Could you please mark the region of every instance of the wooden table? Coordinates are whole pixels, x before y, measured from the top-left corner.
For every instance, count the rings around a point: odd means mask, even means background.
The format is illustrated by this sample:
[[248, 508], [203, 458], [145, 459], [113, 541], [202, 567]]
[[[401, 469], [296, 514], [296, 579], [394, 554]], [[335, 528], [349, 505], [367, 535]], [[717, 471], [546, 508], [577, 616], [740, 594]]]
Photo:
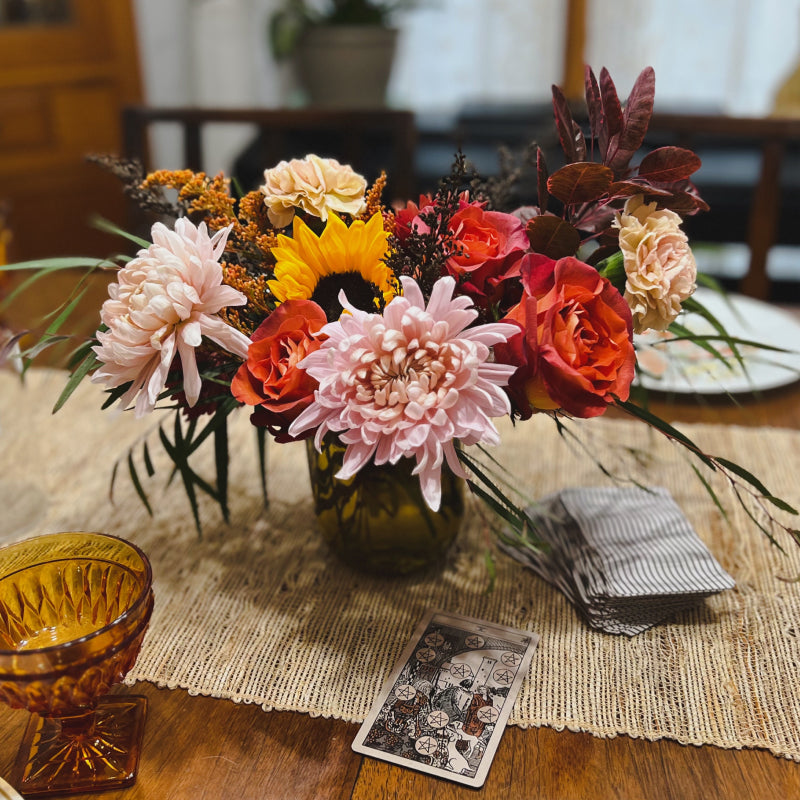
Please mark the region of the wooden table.
[[[653, 742], [622, 736], [611, 739], [545, 728], [523, 730], [515, 727], [506, 730], [484, 788], [480, 792], [357, 755], [349, 747], [359, 726], [290, 712], [264, 712], [260, 708], [163, 689], [145, 683], [137, 685], [134, 691], [147, 697], [150, 703], [138, 779], [133, 787], [99, 796], [132, 800], [193, 800], [227, 798], [242, 800], [298, 800], [408, 798], [445, 800], [480, 796], [488, 800], [532, 797], [561, 800], [595, 798], [702, 800], [800, 797], [800, 765], [763, 751], [684, 746], [669, 740]], [[653, 410], [670, 420], [800, 428], [800, 383], [753, 398], [738, 397], [739, 407], [729, 399], [658, 402]], [[8, 776], [29, 715], [1, 706], [0, 717], [0, 775]]]

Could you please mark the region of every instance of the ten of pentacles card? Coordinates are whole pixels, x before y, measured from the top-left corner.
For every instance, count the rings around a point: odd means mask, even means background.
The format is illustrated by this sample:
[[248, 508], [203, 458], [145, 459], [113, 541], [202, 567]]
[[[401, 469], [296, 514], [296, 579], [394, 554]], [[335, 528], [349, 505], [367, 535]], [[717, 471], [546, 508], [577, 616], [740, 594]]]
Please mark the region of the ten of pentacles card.
[[374, 703], [351, 747], [357, 752], [474, 787], [482, 787], [522, 681], [527, 674], [531, 658], [539, 639], [539, 635], [441, 611], [430, 611], [421, 622]]

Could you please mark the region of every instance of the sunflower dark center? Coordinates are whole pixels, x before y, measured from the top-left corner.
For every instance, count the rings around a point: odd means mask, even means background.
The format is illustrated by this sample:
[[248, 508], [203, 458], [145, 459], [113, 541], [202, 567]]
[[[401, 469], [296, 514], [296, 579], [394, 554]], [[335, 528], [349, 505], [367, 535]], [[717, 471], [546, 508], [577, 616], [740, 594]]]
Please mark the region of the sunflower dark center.
[[382, 306], [382, 293], [376, 285], [365, 279], [359, 272], [344, 272], [324, 276], [319, 280], [313, 293], [311, 299], [323, 309], [329, 321], [336, 321], [342, 313], [342, 306], [337, 297], [343, 289], [349, 303], [361, 310], [372, 313]]

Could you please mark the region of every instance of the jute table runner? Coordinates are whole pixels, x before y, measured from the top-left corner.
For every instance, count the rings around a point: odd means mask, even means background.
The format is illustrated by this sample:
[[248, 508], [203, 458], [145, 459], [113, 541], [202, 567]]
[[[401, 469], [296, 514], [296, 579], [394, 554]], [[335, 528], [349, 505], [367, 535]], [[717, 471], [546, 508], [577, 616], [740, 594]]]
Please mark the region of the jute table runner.
[[[150, 555], [155, 575], [156, 607], [142, 653], [129, 679], [279, 709], [360, 721], [419, 619], [430, 606], [539, 632], [542, 640], [511, 718], [512, 724], [587, 731], [603, 737], [619, 734], [725, 747], [758, 747], [800, 761], [800, 695], [796, 679], [800, 655], [800, 585], [787, 581], [800, 575], [800, 551], [786, 540], [786, 557], [749, 523], [725, 485], [712, 478], [730, 518], [726, 523], [693, 473], [682, 451], [640, 425], [604, 419], [574, 425], [592, 453], [644, 483], [666, 486], [737, 586], [665, 624], [630, 639], [590, 631], [559, 592], [501, 553], [495, 554], [496, 579], [492, 588], [486, 561], [489, 537], [480, 514], [473, 512], [441, 569], [418, 577], [391, 580], [366, 577], [339, 565], [315, 535], [303, 445], [274, 445], [269, 448], [271, 505], [261, 508], [254, 436], [245, 412], [232, 424], [231, 524], [225, 525], [213, 503], [203, 504], [204, 533], [198, 538], [179, 480], [164, 489], [170, 466], [151, 430], [156, 418], [141, 421], [99, 410], [103, 392], [87, 383], [55, 417], [49, 412], [63, 385], [63, 374], [34, 370], [22, 388], [12, 374], [0, 373], [0, 538], [9, 540], [48, 531], [75, 529], [101, 530], [131, 539]], [[589, 455], [566, 444], [548, 418], [505, 429], [499, 456], [535, 497], [562, 487], [608, 483]], [[774, 493], [800, 502], [800, 432], [695, 425], [682, 428], [708, 451], [734, 459], [760, 476]], [[155, 515], [149, 518], [127, 477], [127, 448], [148, 433], [157, 474], [144, 482]], [[110, 470], [116, 459], [123, 459], [112, 502], [108, 499]]]

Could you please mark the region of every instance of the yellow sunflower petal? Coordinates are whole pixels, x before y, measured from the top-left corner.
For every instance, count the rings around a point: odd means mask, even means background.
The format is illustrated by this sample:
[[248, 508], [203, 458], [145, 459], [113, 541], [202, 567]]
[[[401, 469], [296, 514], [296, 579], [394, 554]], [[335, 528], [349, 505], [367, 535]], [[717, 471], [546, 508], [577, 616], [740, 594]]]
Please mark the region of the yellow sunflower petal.
[[310, 299], [321, 279], [332, 274], [357, 273], [367, 282], [377, 287], [386, 303], [400, 292], [393, 274], [383, 261], [388, 249], [388, 234], [383, 228], [383, 221], [380, 213], [373, 215], [368, 222], [355, 221], [348, 227], [338, 215], [330, 213], [325, 228], [319, 237], [297, 216], [293, 222], [293, 236], [278, 235], [278, 245], [272, 251], [276, 259], [273, 280], [268, 284], [276, 299], [281, 302], [291, 298]]

